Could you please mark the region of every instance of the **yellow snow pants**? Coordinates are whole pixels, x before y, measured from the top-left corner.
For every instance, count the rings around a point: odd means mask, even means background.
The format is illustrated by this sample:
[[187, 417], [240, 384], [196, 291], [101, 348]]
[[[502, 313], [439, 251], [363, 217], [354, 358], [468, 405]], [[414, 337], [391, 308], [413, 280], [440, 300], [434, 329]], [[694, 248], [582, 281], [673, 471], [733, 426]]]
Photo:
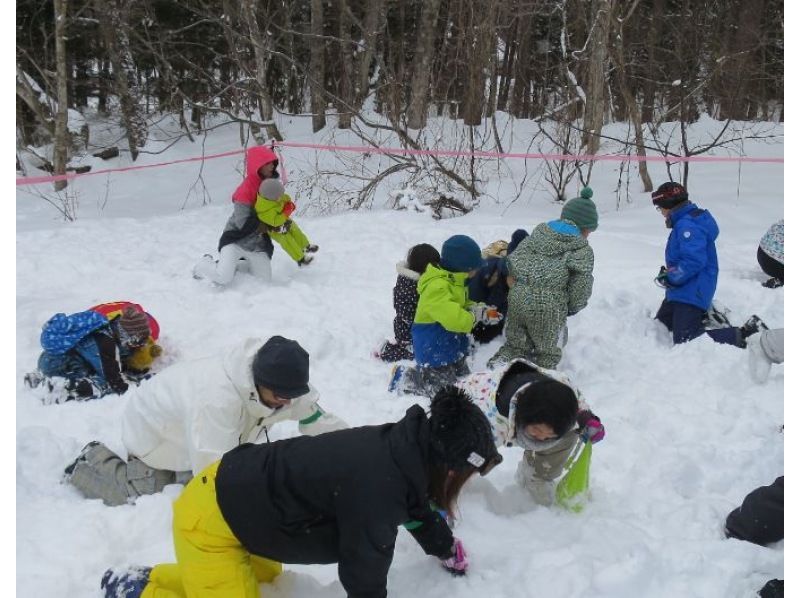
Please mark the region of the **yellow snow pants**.
[[286, 252], [292, 259], [296, 262], [303, 258], [305, 249], [309, 244], [309, 240], [294, 220], [292, 221], [287, 233], [280, 233], [269, 231], [270, 238], [276, 241]]
[[152, 570], [141, 598], [259, 598], [258, 583], [271, 581], [283, 571], [281, 563], [250, 554], [239, 542], [225, 521], [217, 504], [215, 486], [216, 472], [221, 462], [217, 461], [193, 478], [173, 505], [173, 535], [177, 564], [157, 564]]

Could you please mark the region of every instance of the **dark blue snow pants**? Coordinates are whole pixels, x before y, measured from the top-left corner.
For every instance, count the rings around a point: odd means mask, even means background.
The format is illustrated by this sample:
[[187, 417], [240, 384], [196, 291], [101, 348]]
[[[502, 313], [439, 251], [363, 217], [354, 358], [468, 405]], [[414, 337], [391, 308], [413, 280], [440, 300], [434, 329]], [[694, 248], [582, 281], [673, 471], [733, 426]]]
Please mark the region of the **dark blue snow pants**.
[[708, 330], [703, 329], [702, 321], [705, 311], [698, 307], [688, 304], [664, 300], [659, 309], [655, 318], [665, 325], [672, 333], [674, 343], [678, 344], [692, 340], [705, 332], [716, 342], [741, 347], [745, 346], [741, 338], [740, 330], [735, 327], [731, 327]]

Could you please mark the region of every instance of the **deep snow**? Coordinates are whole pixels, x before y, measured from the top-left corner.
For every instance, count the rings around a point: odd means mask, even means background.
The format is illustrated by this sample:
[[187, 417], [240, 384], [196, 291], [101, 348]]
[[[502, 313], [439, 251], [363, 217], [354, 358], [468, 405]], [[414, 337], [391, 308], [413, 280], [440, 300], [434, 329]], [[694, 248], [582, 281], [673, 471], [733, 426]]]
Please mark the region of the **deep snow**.
[[[389, 366], [370, 357], [371, 350], [391, 332], [394, 265], [415, 242], [440, 244], [453, 233], [469, 234], [481, 245], [552, 218], [560, 211], [534, 175], [520, 200], [508, 203], [522, 165], [509, 161], [509, 174], [486, 182], [491, 194], [472, 215], [438, 222], [423, 214], [385, 210], [386, 189], [377, 197], [374, 210], [317, 216], [300, 194], [298, 223], [321, 248], [313, 265], [300, 270], [277, 246], [271, 286], [240, 275], [229, 289], [218, 289], [191, 277], [191, 267], [202, 254], [213, 250], [230, 210], [229, 196], [239, 181], [240, 158], [206, 161], [202, 173], [212, 204], [202, 208], [191, 187], [199, 173], [198, 163], [81, 179], [69, 187], [79, 191], [79, 219], [63, 224], [55, 210], [24, 187], [17, 187], [16, 370], [16, 579], [18, 596], [99, 596], [99, 579], [106, 567], [172, 561], [171, 504], [181, 487], [139, 499], [135, 505], [108, 508], [59, 483], [62, 471], [87, 441], [97, 439], [122, 452], [119, 417], [128, 397], [111, 396], [100, 401], [45, 406], [21, 380], [36, 365], [40, 325], [56, 312], [76, 312], [99, 302], [126, 299], [140, 303], [159, 319], [166, 356], [161, 364], [217, 353], [246, 335], [295, 337], [311, 354], [313, 383], [320, 389], [322, 405], [356, 426], [397, 420], [415, 399], [387, 393]], [[535, 505], [513, 480], [521, 449], [502, 449], [506, 461], [487, 478], [470, 481], [462, 496], [456, 534], [464, 540], [472, 562], [469, 576], [453, 580], [401, 530], [388, 582], [390, 595], [424, 597], [458, 596], [749, 597], [769, 579], [783, 576], [784, 542], [769, 548], [723, 539], [724, 516], [750, 491], [784, 473], [783, 366], [774, 366], [767, 383], [759, 387], [748, 376], [746, 352], [703, 338], [673, 349], [666, 330], [651, 319], [664, 294], [652, 281], [661, 263], [668, 230], [635, 179], [630, 202], [616, 203], [617, 163], [598, 163], [591, 182], [600, 211], [600, 229], [589, 238], [596, 255], [594, 292], [587, 309], [569, 320], [570, 336], [560, 368], [568, 374], [606, 425], [607, 437], [594, 448], [591, 504], [579, 515]], [[717, 243], [721, 270], [716, 297], [737, 324], [756, 312], [773, 328], [784, 325], [784, 289], [766, 290], [755, 256], [759, 236], [783, 214], [783, 165], [696, 164], [690, 178], [691, 197], [714, 214], [722, 231]], [[274, 585], [261, 587], [263, 596], [327, 598], [343, 594], [333, 566], [290, 566]], [[292, 195], [294, 180], [328, 155], [284, 149]], [[239, 131], [227, 126], [205, 139], [206, 154], [236, 148]], [[141, 164], [200, 155], [200, 143], [179, 142], [168, 154], [141, 157]], [[782, 156], [782, 145], [747, 144], [749, 155]], [[303, 122], [282, 123], [290, 140], [310, 139]], [[500, 342], [496, 341], [471, 359], [472, 371], [481, 370]], [[283, 423], [272, 438], [294, 435], [297, 428]], [[665, 180], [664, 167], [650, 163], [655, 184]]]

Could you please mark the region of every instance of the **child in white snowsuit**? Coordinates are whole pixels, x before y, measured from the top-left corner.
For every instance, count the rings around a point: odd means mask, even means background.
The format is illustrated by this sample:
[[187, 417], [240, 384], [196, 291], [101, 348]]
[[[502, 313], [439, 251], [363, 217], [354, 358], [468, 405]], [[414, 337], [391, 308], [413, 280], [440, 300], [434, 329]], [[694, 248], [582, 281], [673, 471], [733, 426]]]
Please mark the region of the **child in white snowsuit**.
[[296, 207], [278, 179], [266, 179], [261, 183], [254, 208], [257, 217], [272, 240], [276, 241], [299, 266], [308, 265], [313, 259], [313, 254], [320, 248], [315, 244], [311, 243], [295, 221], [290, 218]]
[[394, 332], [394, 341], [385, 341], [377, 352], [377, 356], [382, 360], [388, 362], [403, 360], [410, 360], [414, 358], [411, 333], [411, 328], [419, 299], [417, 287], [420, 276], [425, 270], [429, 264], [438, 264], [440, 260], [440, 253], [432, 246], [424, 243], [413, 246], [409, 251], [405, 260], [397, 263], [396, 267], [398, 274], [393, 291], [393, 303], [396, 314], [393, 322]]
[[519, 446], [525, 449], [517, 470], [517, 481], [530, 492], [536, 502], [545, 505], [553, 504], [555, 484], [579, 439], [596, 443], [605, 436], [604, 426], [564, 375], [554, 370], [546, 370], [529, 361], [517, 359], [497, 370], [472, 374], [454, 384], [466, 392], [485, 414], [491, 424], [496, 446]]

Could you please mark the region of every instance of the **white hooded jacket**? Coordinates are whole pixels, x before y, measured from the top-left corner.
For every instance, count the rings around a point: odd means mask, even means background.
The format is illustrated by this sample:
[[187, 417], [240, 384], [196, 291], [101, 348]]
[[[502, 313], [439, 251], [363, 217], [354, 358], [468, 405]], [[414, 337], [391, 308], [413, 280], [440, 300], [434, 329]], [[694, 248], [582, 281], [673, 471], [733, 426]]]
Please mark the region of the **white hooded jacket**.
[[245, 442], [255, 442], [262, 430], [267, 430], [275, 423], [286, 420], [298, 421], [300, 434], [315, 435], [348, 427], [341, 419], [322, 410], [318, 404], [319, 394], [311, 385], [309, 393], [291, 400], [290, 404], [277, 409], [269, 408], [260, 401], [252, 375], [252, 363], [256, 353], [263, 343], [263, 339], [250, 338], [226, 353], [224, 357], [210, 357], [173, 365], [133, 390], [123, 414], [122, 429], [123, 442], [130, 455], [137, 457], [153, 468], [174, 471], [192, 471], [195, 475], [228, 451]]

